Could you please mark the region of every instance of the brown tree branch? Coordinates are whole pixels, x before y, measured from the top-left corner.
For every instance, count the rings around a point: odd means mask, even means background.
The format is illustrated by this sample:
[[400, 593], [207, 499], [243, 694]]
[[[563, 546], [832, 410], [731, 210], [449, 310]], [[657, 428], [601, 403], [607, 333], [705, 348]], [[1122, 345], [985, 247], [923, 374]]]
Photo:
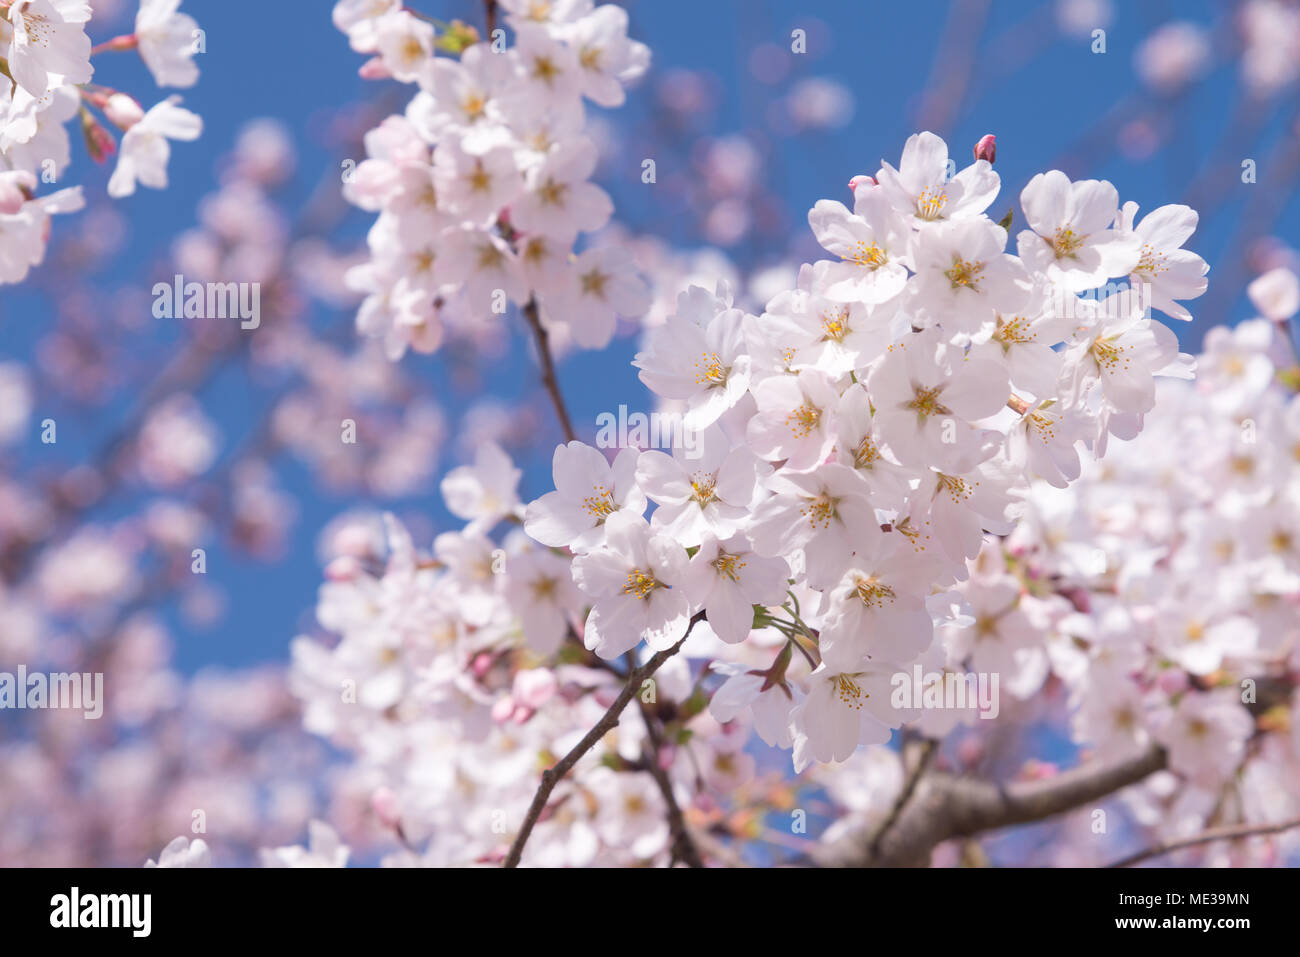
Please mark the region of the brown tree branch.
[[1300, 827], [1300, 817], [1290, 820], [1267, 825], [1249, 824], [1228, 826], [1210, 829], [1192, 837], [1160, 843], [1122, 859], [1109, 866], [1113, 868], [1124, 868], [1149, 859], [1171, 853], [1178, 850], [1222, 840], [1231, 840], [1254, 836], [1274, 834]]
[[1105, 797], [1166, 767], [1165, 751], [1154, 746], [1132, 757], [1104, 764], [1083, 765], [1045, 780], [1001, 785], [986, 781], [935, 773], [922, 777], [913, 796], [888, 832], [881, 835], [875, 854], [871, 854], [873, 835], [868, 828], [814, 852], [814, 862], [822, 866], [925, 866], [934, 847], [942, 842], [1014, 825], [1039, 821]]
[[674, 793], [672, 781], [666, 770], [659, 762], [664, 743], [658, 720], [644, 700], [638, 697], [638, 703], [647, 732], [650, 747], [646, 749], [644, 758], [647, 772], [653, 777], [664, 800], [672, 841], [672, 861], [680, 860], [692, 868], [701, 868], [705, 866], [695, 842], [687, 826], [684, 815]]
[[[885, 819], [872, 837], [868, 849], [868, 855], [873, 859], [878, 856], [881, 843], [886, 835], [890, 831], [915, 792], [917, 786], [929, 767], [932, 760], [938, 749], [938, 741], [928, 738], [922, 745], [914, 765], [907, 775], [899, 794]], [[904, 747], [902, 758], [906, 760], [908, 748]]]
[[670, 648], [657, 652], [644, 664], [631, 673], [618, 696], [595, 726], [557, 763], [542, 773], [540, 784], [519, 831], [508, 853], [503, 866], [507, 868], [517, 867], [524, 847], [548, 800], [555, 787], [568, 771], [610, 731], [616, 726], [623, 711], [640, 689], [641, 684], [665, 662], [679, 651], [697, 623], [705, 618], [704, 612], [698, 612], [690, 621], [686, 634]]
[[549, 335], [540, 320], [539, 308], [535, 298], [531, 298], [521, 311], [533, 331], [536, 342], [543, 383], [550, 397], [560, 423], [566, 442], [574, 441], [576, 437], [564, 400], [560, 391], [549, 343]]

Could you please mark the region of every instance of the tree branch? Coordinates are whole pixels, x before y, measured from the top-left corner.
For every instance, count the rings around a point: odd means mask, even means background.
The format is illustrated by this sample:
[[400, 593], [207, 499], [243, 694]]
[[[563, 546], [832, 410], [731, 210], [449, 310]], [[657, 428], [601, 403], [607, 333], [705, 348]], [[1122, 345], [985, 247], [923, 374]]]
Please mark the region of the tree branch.
[[823, 866], [922, 866], [928, 864], [930, 853], [941, 842], [1019, 824], [1042, 820], [1107, 796], [1165, 767], [1166, 756], [1162, 748], [1154, 746], [1137, 755], [1110, 763], [1077, 767], [1045, 780], [1004, 785], [945, 774], [931, 774], [921, 778], [914, 795], [887, 833], [882, 833], [875, 854], [871, 854], [873, 835], [866, 829], [814, 852], [814, 861]]
[[[915, 792], [916, 788], [938, 750], [938, 741], [928, 738], [923, 744], [914, 766], [908, 774], [890, 811], [871, 839], [868, 849], [868, 856], [873, 859], [878, 856], [881, 844], [886, 834], [890, 831]], [[906, 759], [906, 747], [900, 757]]]
[[645, 724], [650, 745], [645, 754], [646, 769], [654, 779], [665, 802], [668, 821], [672, 838], [672, 859], [682, 861], [692, 868], [701, 868], [705, 866], [687, 826], [684, 815], [674, 793], [672, 782], [666, 770], [659, 762], [664, 742], [657, 719], [643, 699], [638, 697], [638, 704]]
[[541, 782], [527, 813], [524, 822], [509, 851], [503, 866], [507, 868], [517, 867], [524, 847], [554, 788], [575, 764], [617, 725], [620, 715], [640, 688], [641, 684], [681, 648], [696, 624], [705, 618], [704, 612], [698, 612], [690, 621], [686, 634], [670, 648], [657, 652], [643, 665], [630, 674], [621, 692], [595, 726], [556, 764], [542, 773]]
[[1290, 820], [1267, 825], [1249, 824], [1229, 826], [1210, 829], [1192, 837], [1160, 843], [1109, 865], [1113, 868], [1124, 868], [1149, 859], [1187, 848], [1217, 841], [1280, 833], [1300, 826], [1300, 817]]
[[542, 379], [557, 414], [566, 442], [574, 441], [576, 437], [564, 400], [560, 391], [549, 343], [549, 335], [540, 320], [538, 304], [534, 297], [520, 310], [532, 329], [536, 340]]

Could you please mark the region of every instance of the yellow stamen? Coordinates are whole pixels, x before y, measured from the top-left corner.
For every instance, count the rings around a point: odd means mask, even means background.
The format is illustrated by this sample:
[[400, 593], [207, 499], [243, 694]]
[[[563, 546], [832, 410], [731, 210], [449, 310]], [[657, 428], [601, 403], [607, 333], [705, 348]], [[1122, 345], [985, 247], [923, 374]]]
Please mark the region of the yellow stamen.
[[943, 274], [950, 280], [951, 288], [955, 289], [963, 287], [978, 292], [980, 278], [985, 268], [985, 264], [981, 261], [969, 262], [954, 256], [952, 267]]
[[947, 415], [952, 413], [938, 400], [942, 392], [942, 387], [922, 388], [917, 387], [915, 391], [913, 400], [908, 403], [903, 407], [916, 411], [923, 418], [933, 415]]
[[582, 508], [597, 518], [599, 524], [609, 515], [613, 513], [618, 507], [614, 501], [612, 488], [597, 484], [593, 489], [593, 494], [584, 498], [582, 502]]
[[864, 692], [856, 680], [862, 673], [836, 675], [832, 680], [835, 693], [841, 702], [854, 710], [861, 710], [864, 702], [870, 695]]
[[860, 601], [869, 608], [880, 609], [886, 602], [893, 603], [896, 596], [894, 590], [889, 586], [878, 581], [874, 575], [866, 578], [858, 578], [854, 592]]
[[804, 438], [818, 428], [821, 418], [821, 410], [805, 402], [787, 415], [786, 422], [797, 438]]
[[703, 385], [718, 386], [726, 383], [730, 369], [725, 366], [716, 352], [705, 352], [693, 365], [696, 370], [695, 378], [696, 384]]
[[634, 596], [637, 600], [646, 600], [654, 590], [666, 587], [648, 572], [640, 569], [631, 569], [627, 575], [623, 593]]
[[1071, 227], [1067, 226], [1058, 229], [1049, 244], [1052, 248], [1057, 259], [1066, 258], [1077, 258], [1075, 254], [1082, 246], [1088, 236], [1076, 234]]
[[942, 187], [926, 187], [916, 201], [916, 215], [923, 220], [931, 221], [939, 219], [948, 200], [946, 192]]

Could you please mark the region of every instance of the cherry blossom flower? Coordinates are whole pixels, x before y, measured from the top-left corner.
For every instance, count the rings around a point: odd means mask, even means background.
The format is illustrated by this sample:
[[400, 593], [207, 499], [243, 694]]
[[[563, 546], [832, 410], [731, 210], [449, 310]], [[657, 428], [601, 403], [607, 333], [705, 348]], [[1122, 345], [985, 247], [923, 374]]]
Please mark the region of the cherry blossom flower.
[[614, 107], [622, 105], [625, 99], [624, 86], [638, 79], [649, 66], [649, 47], [627, 37], [628, 19], [626, 11], [616, 4], [609, 3], [598, 6], [590, 14], [563, 24], [559, 34], [576, 53], [580, 71], [580, 89], [582, 94], [601, 106]]
[[850, 213], [841, 202], [820, 200], [809, 213], [809, 224], [824, 249], [841, 258], [840, 262], [823, 261], [814, 268], [814, 288], [827, 298], [839, 301], [873, 304], [888, 300], [900, 293], [906, 283], [909, 258], [909, 235], [899, 216], [891, 207], [883, 190], [866, 190], [856, 198], [854, 212]]
[[803, 551], [807, 581], [815, 588], [829, 587], [837, 582], [854, 556], [871, 557], [881, 541], [880, 524], [857, 476], [846, 466], [830, 463], [813, 472], [773, 475], [768, 486], [774, 494], [755, 509], [748, 531], [758, 553], [769, 556], [790, 556], [797, 548]]
[[753, 628], [753, 605], [779, 605], [785, 597], [788, 573], [786, 562], [782, 558], [764, 557], [754, 554], [744, 536], [736, 535], [721, 541], [711, 535], [706, 537], [689, 564], [689, 576], [684, 588], [693, 606], [704, 608], [715, 633], [724, 641], [734, 644], [745, 640]]
[[[1073, 393], [1077, 395], [1085, 382], [1099, 380], [1104, 398], [1114, 410], [1123, 413], [1141, 413], [1149, 411], [1155, 403], [1155, 374], [1187, 374], [1192, 357], [1179, 353], [1177, 339], [1170, 330], [1157, 321], [1145, 317], [1137, 304], [1120, 293], [1096, 302], [1092, 311], [1092, 322], [1076, 334], [1067, 354], [1066, 363], [1075, 369]], [[1092, 306], [1086, 300], [1080, 306]]]
[[927, 462], [959, 470], [982, 452], [983, 433], [971, 423], [995, 413], [1006, 403], [1010, 388], [1004, 371], [995, 363], [981, 359], [966, 359], [941, 340], [937, 330], [932, 329], [911, 335], [899, 344], [873, 369], [867, 382], [876, 409], [873, 423], [883, 441], [903, 465], [915, 465]]
[[896, 666], [876, 661], [862, 667], [838, 665], [825, 661], [810, 675], [808, 695], [794, 707], [790, 716], [795, 770], [800, 772], [814, 760], [822, 762], [840, 762], [848, 759], [857, 748], [864, 745], [882, 744], [890, 739], [892, 729], [901, 723], [902, 716], [893, 709], [890, 700], [890, 686], [893, 675], [899, 670]]
[[649, 290], [638, 274], [637, 264], [628, 252], [620, 247], [604, 246], [586, 250], [576, 258], [566, 276], [567, 282], [552, 291], [553, 306], [547, 306], [551, 321], [562, 318], [577, 342], [587, 348], [603, 348], [612, 338], [618, 316], [634, 318], [643, 314], [650, 305]]
[[1022, 192], [1021, 203], [1030, 228], [1018, 234], [1019, 255], [1030, 270], [1042, 272], [1069, 291], [1078, 292], [1103, 285], [1108, 278], [1137, 271], [1141, 255], [1141, 243], [1134, 234], [1113, 228], [1119, 214], [1117, 190], [1108, 181], [1086, 180], [1072, 183], [1064, 173], [1054, 170], [1034, 176]]
[[14, 83], [38, 100], [64, 83], [78, 84], [90, 82], [93, 71], [90, 62], [91, 43], [85, 31], [85, 23], [90, 19], [91, 8], [84, 0], [15, 0], [8, 6], [7, 15], [10, 35], [4, 51]]
[[855, 560], [840, 582], [826, 594], [822, 611], [821, 647], [824, 653], [833, 652], [840, 660], [878, 658], [908, 662], [928, 649], [933, 637], [932, 620], [925, 604], [934, 570], [934, 562], [905, 544], [894, 543], [879, 555]]
[[747, 436], [754, 450], [768, 460], [784, 460], [790, 468], [799, 470], [811, 468], [826, 458], [830, 450], [834, 434], [834, 413], [838, 398], [828, 378], [816, 369], [805, 369], [796, 376], [773, 376], [765, 379], [752, 389], [758, 410], [748, 427]]
[[560, 145], [546, 157], [542, 163], [529, 171], [527, 191], [511, 207], [511, 223], [524, 233], [542, 233], [570, 246], [579, 232], [591, 232], [602, 228], [608, 221], [613, 209], [612, 201], [602, 189], [587, 181], [595, 168], [596, 151], [590, 141], [572, 140]]
[[636, 481], [647, 497], [658, 505], [650, 521], [656, 529], [688, 547], [698, 545], [708, 536], [727, 538], [743, 525], [751, 506], [760, 496], [759, 477], [770, 470], [745, 446], [734, 447], [716, 424], [697, 434], [690, 447], [680, 443], [674, 446], [671, 456], [653, 450], [642, 452], [637, 462]]
[[882, 167], [876, 176], [880, 189], [896, 210], [922, 224], [981, 216], [1000, 190], [1000, 179], [986, 160], [978, 160], [949, 179], [949, 153], [946, 143], [933, 133], [923, 132], [908, 137], [898, 169], [882, 161]]
[[622, 655], [644, 640], [654, 650], [668, 649], [686, 634], [692, 607], [684, 586], [691, 575], [685, 550], [666, 536], [654, 533], [647, 522], [638, 515], [620, 512], [606, 521], [605, 544], [575, 558], [573, 566], [574, 582], [594, 600], [585, 627], [584, 644], [603, 658], [612, 659]]
[[1235, 768], [1255, 723], [1230, 688], [1221, 692], [1187, 693], [1174, 706], [1164, 722], [1155, 732], [1155, 737], [1168, 751], [1171, 768], [1208, 787], [1217, 786]]
[[169, 140], [192, 141], [202, 134], [203, 125], [200, 117], [178, 105], [180, 97], [170, 97], [148, 110], [142, 119], [128, 130], [122, 141], [119, 159], [108, 186], [108, 195], [117, 198], [133, 195], [137, 182], [150, 188], [165, 189], [168, 183], [167, 166], [170, 156]]
[[678, 311], [648, 335], [645, 348], [632, 360], [642, 382], [661, 397], [686, 401], [685, 427], [694, 430], [706, 429], [747, 394], [750, 382], [750, 358], [746, 351], [742, 311], [731, 307], [729, 294], [721, 288], [716, 296], [699, 287], [693, 286], [678, 296]]
[[556, 490], [529, 504], [525, 511], [524, 526], [529, 535], [543, 544], [553, 547], [571, 546], [580, 551], [596, 547], [604, 541], [606, 520], [621, 510], [640, 517], [646, 506], [646, 496], [635, 480], [639, 453], [634, 449], [622, 449], [612, 465], [597, 450], [577, 441], [556, 448], [553, 463], [553, 473]]
[[323, 821], [312, 821], [308, 826], [309, 842], [307, 847], [289, 846], [262, 850], [262, 866], [291, 868], [304, 867], [327, 867], [340, 868], [345, 866], [350, 854], [349, 848], [341, 843], [336, 831]]
[[709, 711], [718, 721], [724, 723], [735, 720], [743, 711], [752, 715], [755, 731], [769, 746], [789, 749], [793, 743], [790, 727], [790, 713], [802, 693], [780, 682], [769, 682], [765, 676], [744, 670], [733, 664], [715, 661], [711, 666], [714, 671], [727, 676], [726, 680], [714, 693], [710, 700]]
[[23, 170], [0, 172], [0, 283], [14, 283], [22, 281], [32, 267], [40, 264], [44, 258], [50, 215], [77, 211], [85, 205], [81, 187], [74, 187], [56, 192], [40, 198], [30, 198], [36, 184], [35, 175]]
[[489, 529], [504, 517], [514, 514], [520, 505], [516, 489], [522, 473], [496, 443], [486, 442], [477, 448], [474, 464], [452, 470], [442, 481], [440, 489], [449, 510], [460, 518], [468, 520], [474, 528]]
[[205, 841], [200, 838], [192, 840], [182, 835], [169, 842], [163, 849], [156, 862], [152, 859], [148, 860], [144, 866], [148, 868], [198, 868], [211, 866], [211, 852]]
[[135, 33], [141, 56], [159, 86], [185, 88], [195, 86], [200, 72], [192, 60], [195, 54], [195, 34], [199, 26], [192, 17], [178, 11], [182, 0], [142, 0], [135, 22]]
[[985, 326], [991, 314], [1014, 313], [1026, 303], [1030, 289], [1029, 274], [1018, 259], [1003, 252], [1006, 240], [1005, 229], [985, 219], [965, 219], [928, 228], [919, 234], [915, 243], [916, 278], [913, 308], [926, 316], [943, 321], [955, 332], [975, 333]]
[[1174, 319], [1191, 320], [1191, 313], [1177, 300], [1194, 299], [1203, 294], [1208, 286], [1206, 275], [1209, 267], [1201, 256], [1181, 248], [1195, 230], [1198, 220], [1197, 212], [1184, 205], [1167, 205], [1154, 210], [1134, 226], [1138, 205], [1130, 201], [1121, 208], [1120, 229], [1132, 230], [1142, 242], [1140, 257], [1130, 276], [1131, 287], [1151, 297], [1146, 306], [1159, 310]]

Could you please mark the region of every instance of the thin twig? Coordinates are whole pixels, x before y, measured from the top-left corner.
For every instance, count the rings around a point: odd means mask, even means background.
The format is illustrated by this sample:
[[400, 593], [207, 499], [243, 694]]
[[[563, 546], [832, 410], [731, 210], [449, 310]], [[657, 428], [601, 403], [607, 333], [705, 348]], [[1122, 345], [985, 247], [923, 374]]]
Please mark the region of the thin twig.
[[672, 860], [680, 860], [693, 868], [701, 868], [705, 866], [698, 849], [688, 829], [684, 815], [674, 793], [672, 782], [667, 772], [660, 763], [660, 756], [664, 746], [664, 740], [656, 717], [651, 711], [644, 699], [638, 697], [638, 702], [650, 744], [645, 756], [646, 769], [654, 779], [665, 802], [672, 841]]
[[507, 855], [503, 866], [507, 868], [517, 867], [524, 847], [554, 788], [570, 769], [611, 730], [617, 725], [620, 715], [640, 688], [641, 684], [665, 662], [680, 650], [696, 624], [705, 618], [705, 612], [698, 612], [691, 620], [685, 635], [670, 648], [658, 652], [630, 675], [621, 692], [597, 724], [556, 764], [542, 773], [541, 781], [521, 828]]
[[1300, 817], [1287, 821], [1265, 825], [1245, 824], [1214, 828], [1192, 837], [1161, 843], [1134, 854], [1110, 865], [1111, 869], [1128, 867], [1145, 860], [1171, 853], [1178, 850], [1222, 840], [1231, 840], [1254, 836], [1274, 834], [1300, 827]]
[[521, 311], [533, 331], [536, 340], [543, 384], [550, 396], [567, 443], [577, 439], [560, 389], [549, 344], [549, 336], [541, 322], [536, 298], [531, 298]]

